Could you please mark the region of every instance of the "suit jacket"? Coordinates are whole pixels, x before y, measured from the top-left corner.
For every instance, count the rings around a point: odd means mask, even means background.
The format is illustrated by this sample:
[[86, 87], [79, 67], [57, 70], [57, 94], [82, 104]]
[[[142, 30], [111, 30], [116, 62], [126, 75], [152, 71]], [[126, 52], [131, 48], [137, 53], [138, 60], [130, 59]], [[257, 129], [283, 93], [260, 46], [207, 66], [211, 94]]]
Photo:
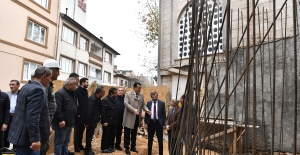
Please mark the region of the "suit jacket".
[[177, 137], [179, 130], [178, 124], [179, 124], [181, 112], [181, 108], [177, 106], [176, 105], [175, 110], [173, 114], [171, 120], [170, 118], [170, 123], [169, 121], [170, 115], [172, 111], [173, 110], [170, 110], [165, 122], [166, 127], [168, 124], [169, 126], [170, 131], [169, 129], [170, 132], [171, 130], [171, 136], [175, 138], [176, 137]]
[[[156, 105], [158, 110], [157, 113], [159, 122], [162, 127], [165, 126], [166, 115], [165, 104], [163, 101], [159, 100], [158, 99], [156, 104], [158, 105]], [[148, 127], [151, 119], [151, 116], [147, 113], [145, 113], [145, 119], [144, 121], [146, 125], [147, 123]], [[147, 108], [150, 109], [151, 109], [152, 105], [153, 100], [152, 102], [152, 100], [147, 103]], [[154, 113], [155, 112], [151, 111], [152, 115], [154, 115]]]
[[79, 120], [82, 121], [83, 121], [86, 109], [86, 107], [88, 103], [88, 98], [89, 98], [87, 89], [83, 88], [80, 85], [75, 91], [75, 93], [78, 99], [78, 104], [79, 104], [77, 108], [77, 115], [81, 115], [80, 116]]
[[24, 85], [20, 91], [18, 95], [16, 108], [15, 109], [14, 118], [13, 118], [9, 133], [8, 141], [16, 145], [26, 146], [30, 146], [32, 142], [41, 141], [41, 143], [47, 142], [49, 136], [50, 128], [50, 122], [47, 98], [45, 93], [44, 88], [41, 84], [34, 80], [32, 83]]
[[9, 122], [9, 118], [10, 104], [10, 97], [7, 93], [3, 92], [2, 93], [0, 89], [0, 125], [5, 124], [7, 124], [8, 126]]
[[91, 95], [88, 99], [88, 103], [86, 109], [86, 111], [84, 117], [84, 124], [89, 125], [93, 125], [91, 126], [97, 125], [98, 122], [99, 124], [101, 113], [101, 108], [102, 102], [101, 104], [101, 99], [97, 98], [96, 94], [95, 93]]
[[[145, 109], [143, 110], [148, 111], [148, 109], [145, 104], [144, 101], [144, 96], [143, 94], [139, 94], [137, 98], [136, 98], [134, 90], [130, 91], [125, 93], [124, 104], [125, 105], [123, 121], [122, 125], [128, 128], [133, 129], [134, 127], [136, 116], [135, 112], [134, 114], [134, 109], [138, 109], [139, 111], [139, 116], [143, 115], [142, 114], [142, 109]], [[139, 117], [139, 125], [141, 121], [141, 117]]]
[[101, 121], [102, 125], [104, 123], [108, 123], [108, 125], [116, 125], [118, 121], [118, 107], [115, 101], [115, 99], [114, 99], [108, 95], [102, 99], [102, 106]]

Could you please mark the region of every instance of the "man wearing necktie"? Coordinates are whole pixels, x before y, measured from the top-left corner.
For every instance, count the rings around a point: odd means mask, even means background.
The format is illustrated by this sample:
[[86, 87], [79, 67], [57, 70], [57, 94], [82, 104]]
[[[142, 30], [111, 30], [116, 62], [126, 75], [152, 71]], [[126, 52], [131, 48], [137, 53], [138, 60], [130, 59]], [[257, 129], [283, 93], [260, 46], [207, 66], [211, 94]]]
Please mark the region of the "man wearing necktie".
[[124, 143], [125, 153], [130, 155], [130, 151], [132, 151], [138, 153], [138, 151], [136, 148], [136, 142], [137, 128], [139, 127], [141, 120], [142, 110], [151, 115], [151, 112], [147, 107], [144, 102], [144, 95], [140, 93], [141, 91], [141, 84], [137, 82], [133, 84], [133, 90], [126, 93], [125, 92], [124, 103], [125, 107], [124, 112], [123, 122], [122, 124], [124, 127]]
[[145, 124], [144, 128], [148, 130], [148, 155], [151, 155], [152, 153], [152, 148], [154, 133], [156, 133], [158, 141], [159, 147], [159, 155], [162, 155], [163, 153], [163, 129], [165, 128], [166, 112], [165, 108], [165, 104], [163, 101], [159, 100], [158, 101], [158, 96], [157, 92], [151, 92], [150, 95], [152, 99], [152, 100], [147, 103], [147, 106], [149, 110], [150, 108], [152, 112], [150, 116], [147, 112], [145, 115]]

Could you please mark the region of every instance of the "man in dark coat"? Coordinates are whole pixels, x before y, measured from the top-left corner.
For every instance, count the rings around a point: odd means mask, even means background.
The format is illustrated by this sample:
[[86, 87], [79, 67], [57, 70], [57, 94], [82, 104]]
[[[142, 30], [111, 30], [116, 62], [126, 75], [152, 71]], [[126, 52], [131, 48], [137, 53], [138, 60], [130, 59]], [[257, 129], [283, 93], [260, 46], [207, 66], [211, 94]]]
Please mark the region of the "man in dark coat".
[[68, 155], [68, 145], [70, 141], [70, 138], [72, 130], [75, 124], [75, 119], [77, 115], [77, 99], [75, 93], [75, 92], [77, 85], [76, 79], [73, 77], [71, 77], [66, 80], [66, 83], [64, 87], [59, 90], [55, 93], [55, 97], [57, 105], [57, 109], [54, 115], [53, 121], [52, 122], [52, 126], [55, 132], [54, 145], [54, 154], [57, 155]]
[[79, 104], [77, 108], [77, 115], [75, 123], [74, 132], [74, 146], [75, 152], [80, 152], [80, 150], [84, 150], [82, 143], [83, 134], [85, 129], [84, 122], [84, 117], [86, 109], [86, 106], [88, 102], [88, 93], [87, 89], [89, 84], [89, 82], [87, 78], [81, 78], [80, 81], [80, 85], [75, 91], [75, 93], [78, 99], [78, 104]]
[[168, 132], [168, 147], [169, 153], [170, 155], [174, 155], [175, 153], [174, 151], [176, 150], [175, 146], [179, 129], [178, 125], [180, 114], [181, 108], [179, 107], [178, 106], [179, 101], [174, 101], [170, 103], [170, 104], [172, 108], [167, 116], [165, 123], [166, 127], [166, 129]]
[[152, 148], [154, 133], [156, 133], [158, 141], [159, 147], [159, 155], [162, 155], [163, 153], [163, 129], [165, 128], [166, 112], [165, 108], [165, 104], [163, 101], [159, 100], [158, 101], [158, 96], [157, 92], [151, 92], [150, 95], [152, 99], [152, 100], [147, 103], [148, 110], [149, 109], [151, 109], [151, 115], [150, 115], [147, 113], [145, 113], [145, 129], [148, 129], [148, 155], [151, 155], [152, 153]]
[[105, 94], [105, 90], [103, 86], [99, 86], [96, 90], [94, 94], [91, 95], [88, 99], [88, 103], [86, 109], [85, 117], [84, 120], [84, 124], [86, 128], [86, 139], [85, 154], [88, 155], [94, 155], [94, 153], [91, 149], [91, 143], [94, 133], [95, 127], [96, 129], [98, 122], [99, 124], [101, 113], [101, 99]]
[[116, 103], [118, 107], [118, 122], [116, 126], [116, 136], [115, 140], [116, 140], [115, 144], [115, 148], [119, 150], [123, 150], [123, 149], [120, 144], [121, 144], [121, 138], [123, 127], [122, 125], [124, 112], [125, 105], [124, 104], [124, 88], [120, 87], [117, 90]]
[[[59, 72], [60, 69], [59, 64], [56, 60], [52, 59], [48, 59], [44, 61], [43, 66], [48, 68], [52, 71], [52, 75], [50, 84], [46, 87], [45, 86], [45, 90], [47, 97], [48, 101], [48, 105], [50, 118], [50, 122], [52, 122], [53, 117], [56, 110], [56, 103], [55, 99], [54, 86], [53, 81], [57, 80], [58, 77], [60, 73]], [[47, 143], [42, 143], [41, 145], [41, 149], [40, 154], [42, 155], [46, 155], [48, 148], [49, 150], [50, 144], [49, 139], [48, 139]]]
[[18, 95], [15, 111], [14, 117], [11, 126], [8, 139], [10, 143], [17, 145], [17, 154], [22, 155], [27, 155], [40, 154], [41, 143], [46, 143], [48, 139], [50, 131], [50, 122], [48, 105], [44, 87], [50, 84], [52, 74], [51, 70], [45, 67], [40, 67], [35, 70], [35, 80], [30, 83], [23, 86]]
[[0, 119], [1, 131], [2, 131], [0, 135], [1, 135], [0, 140], [0, 147], [8, 147], [9, 144], [7, 140], [7, 129], [10, 122], [10, 117], [9, 113], [10, 109], [10, 102], [9, 95], [6, 93], [0, 91]]
[[110, 153], [114, 152], [113, 145], [114, 147], [114, 141], [116, 126], [118, 119], [118, 109], [117, 105], [115, 101], [115, 97], [117, 96], [117, 89], [113, 87], [109, 89], [109, 93], [106, 97], [102, 99], [102, 108], [101, 121], [103, 129], [101, 144], [101, 147], [102, 153]]

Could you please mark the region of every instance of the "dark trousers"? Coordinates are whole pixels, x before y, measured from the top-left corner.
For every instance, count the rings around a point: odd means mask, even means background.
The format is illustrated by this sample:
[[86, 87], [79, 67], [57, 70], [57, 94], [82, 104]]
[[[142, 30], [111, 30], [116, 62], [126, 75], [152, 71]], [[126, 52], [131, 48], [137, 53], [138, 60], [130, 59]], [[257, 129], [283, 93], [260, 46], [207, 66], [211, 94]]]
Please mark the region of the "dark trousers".
[[[48, 150], [50, 145], [49, 142], [49, 135], [44, 132], [40, 132], [40, 138], [44, 137], [43, 138], [44, 140], [39, 142], [41, 143], [40, 150], [40, 155], [46, 155], [47, 151]], [[40, 131], [45, 131], [46, 129], [44, 127], [40, 127]]]
[[86, 129], [86, 141], [85, 152], [89, 152], [90, 151], [92, 147], [91, 146], [92, 139], [94, 134], [94, 131], [97, 125], [97, 123], [91, 123], [91, 125], [89, 125]]
[[6, 147], [8, 148], [10, 143], [9, 143], [7, 139], [8, 137], [10, 126], [11, 123], [13, 118], [13, 114], [10, 114], [9, 119], [9, 124], [7, 126], [7, 130], [3, 132], [1, 130], [0, 135], [0, 141], [1, 147], [0, 145], [1, 149], [2, 147]]
[[[176, 144], [177, 138], [171, 138], [171, 139], [170, 143], [171, 141], [169, 152], [170, 155], [175, 155], [176, 153], [177, 152], [178, 152], [178, 155], [180, 151], [179, 150], [177, 151], [178, 146], [181, 144], [179, 143]], [[182, 152], [181, 153], [182, 155]]]
[[31, 146], [17, 146], [17, 150], [15, 154], [16, 155], [40, 155], [40, 150], [39, 150], [36, 152], [33, 151], [30, 147]]
[[130, 139], [131, 141], [131, 147], [132, 149], [136, 147], [136, 143], [137, 129], [139, 125], [139, 116], [136, 116], [135, 124], [134, 125], [134, 129], [129, 129], [131, 128], [124, 127], [124, 147], [125, 149], [129, 149], [130, 143]]
[[82, 144], [83, 135], [85, 128], [83, 121], [79, 118], [77, 118], [74, 129], [74, 149], [79, 147], [83, 147]]
[[121, 139], [123, 127], [122, 125], [123, 119], [123, 114], [121, 118], [120, 116], [118, 119], [118, 124], [116, 126], [116, 136], [115, 141], [116, 139], [115, 146], [120, 146], [121, 142]]
[[157, 119], [156, 121], [150, 120], [149, 124], [148, 125], [148, 155], [151, 155], [152, 153], [153, 138], [155, 133], [156, 133], [158, 141], [159, 149], [159, 155], [163, 155], [163, 128]]
[[171, 136], [172, 133], [169, 129], [168, 134], [168, 146], [169, 154], [171, 154], [171, 141], [172, 143]]
[[102, 126], [103, 130], [101, 144], [101, 150], [106, 150], [104, 149], [112, 148], [114, 145], [114, 139], [115, 135], [116, 125], [110, 125], [106, 126]]

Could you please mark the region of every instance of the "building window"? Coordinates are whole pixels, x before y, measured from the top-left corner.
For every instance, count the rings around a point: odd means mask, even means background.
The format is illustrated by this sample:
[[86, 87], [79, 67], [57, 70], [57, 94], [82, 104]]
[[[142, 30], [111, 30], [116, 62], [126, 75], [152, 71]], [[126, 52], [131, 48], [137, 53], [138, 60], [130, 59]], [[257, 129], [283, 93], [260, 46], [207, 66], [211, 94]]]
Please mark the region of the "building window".
[[[75, 0], [63, 0], [59, 1], [61, 2], [61, 11], [59, 12], [62, 12], [69, 16], [70, 18], [74, 19], [75, 5]], [[66, 8], [68, 9], [66, 12]]]
[[111, 64], [112, 64], [112, 54], [106, 51], [105, 54], [105, 62], [107, 62]]
[[72, 60], [61, 56], [60, 59], [60, 70], [63, 72], [68, 73], [72, 73], [73, 71], [74, 65], [74, 61]]
[[75, 31], [72, 30], [65, 26], [63, 26], [62, 37], [63, 40], [71, 44], [75, 45], [76, 38], [76, 34]]
[[121, 80], [120, 81], [120, 86], [123, 86], [123, 82], [125, 81]]
[[128, 85], [128, 82], [126, 80], [125, 82], [125, 87], [129, 86]]
[[111, 73], [105, 71], [104, 74], [104, 82], [107, 83], [111, 83]]
[[89, 68], [90, 72], [89, 76], [92, 78], [101, 79], [101, 70], [95, 68], [91, 66], [90, 65], [90, 70]]
[[36, 23], [31, 20], [29, 20], [28, 23], [27, 32], [27, 36], [26, 38], [30, 40], [40, 44], [45, 45], [46, 33], [47, 29], [44, 27]]
[[88, 49], [88, 40], [85, 38], [81, 36], [80, 37], [80, 49], [88, 51], [87, 47]]
[[[204, 22], [208, 24], [212, 16], [213, 16], [212, 27], [212, 32], [208, 41], [207, 53], [212, 55], [215, 51], [219, 37], [220, 37], [220, 40], [217, 52], [222, 52], [223, 48], [221, 28], [222, 22], [222, 8], [221, 4], [216, 4], [214, 10], [213, 8], [214, 4], [213, 6], [214, 1], [210, 0], [207, 1], [208, 5], [208, 15], [202, 18], [207, 20]], [[180, 19], [178, 25], [179, 36], [178, 39], [178, 58], [189, 58], [190, 55], [191, 39], [192, 22], [193, 16], [192, 9], [192, 5], [191, 3], [187, 6], [186, 11], [181, 12]], [[199, 31], [198, 38], [198, 52], [204, 52], [203, 39], [204, 35], [202, 34], [203, 30], [202, 29]], [[208, 38], [210, 26], [208, 26], [207, 29], [207, 36]], [[200, 5], [198, 10], [200, 10]], [[199, 11], [198, 14], [199, 16]]]
[[34, 0], [34, 1], [46, 9], [48, 9], [48, 5], [49, 1], [47, 0]]
[[78, 72], [79, 76], [86, 77], [86, 73], [87, 65], [86, 65], [82, 63], [78, 63]]
[[26, 61], [24, 62], [23, 71], [23, 80], [29, 80], [31, 79], [31, 75], [36, 69], [37, 68], [43, 66], [40, 64], [34, 63], [32, 62]]

